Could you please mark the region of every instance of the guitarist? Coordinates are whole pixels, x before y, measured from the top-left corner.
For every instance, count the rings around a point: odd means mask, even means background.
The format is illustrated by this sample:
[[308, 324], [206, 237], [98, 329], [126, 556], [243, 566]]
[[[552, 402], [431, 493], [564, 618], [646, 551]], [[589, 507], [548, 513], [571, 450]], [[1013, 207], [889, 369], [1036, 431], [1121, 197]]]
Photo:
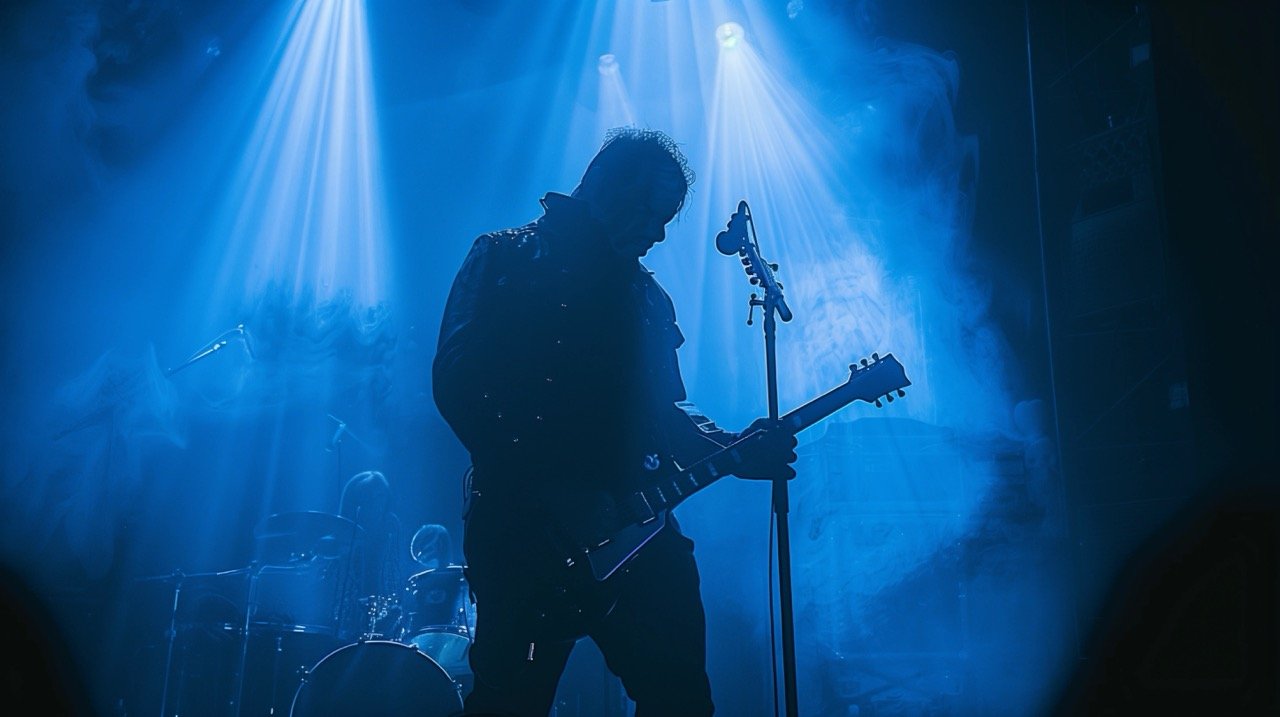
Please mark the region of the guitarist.
[[[713, 707], [705, 662], [705, 620], [692, 544], [672, 519], [619, 571], [600, 583], [566, 565], [565, 506], [585, 506], [567, 519], [593, 520], [590, 496], [635, 491], [671, 465], [677, 468], [709, 455], [738, 437], [701, 416], [687, 402], [676, 353], [683, 340], [670, 298], [639, 259], [665, 237], [665, 228], [683, 206], [693, 175], [676, 143], [662, 132], [625, 128], [612, 130], [571, 194], [546, 193], [541, 217], [526, 225], [478, 237], [456, 275], [444, 312], [433, 370], [433, 395], [438, 408], [472, 458], [463, 544], [468, 582], [476, 599], [477, 628], [469, 659], [476, 683], [465, 701], [467, 715], [547, 716], [571, 649], [580, 637], [592, 638], [636, 705], [636, 717], [711, 715]], [[765, 435], [740, 456], [733, 475], [759, 479], [794, 478], [795, 437], [761, 418], [750, 426]]]

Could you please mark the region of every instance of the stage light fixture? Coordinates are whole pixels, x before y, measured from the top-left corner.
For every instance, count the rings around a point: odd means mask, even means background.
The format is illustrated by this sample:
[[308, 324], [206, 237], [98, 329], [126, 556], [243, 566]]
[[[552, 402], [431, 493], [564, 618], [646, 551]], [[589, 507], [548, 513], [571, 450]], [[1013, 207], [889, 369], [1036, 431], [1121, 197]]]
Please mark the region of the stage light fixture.
[[603, 75], [618, 72], [618, 63], [614, 54], [610, 53], [600, 55], [598, 62], [598, 71]]
[[730, 21], [722, 24], [716, 29], [716, 37], [721, 47], [725, 49], [730, 49], [735, 47], [744, 39], [744, 31], [741, 25], [735, 22]]

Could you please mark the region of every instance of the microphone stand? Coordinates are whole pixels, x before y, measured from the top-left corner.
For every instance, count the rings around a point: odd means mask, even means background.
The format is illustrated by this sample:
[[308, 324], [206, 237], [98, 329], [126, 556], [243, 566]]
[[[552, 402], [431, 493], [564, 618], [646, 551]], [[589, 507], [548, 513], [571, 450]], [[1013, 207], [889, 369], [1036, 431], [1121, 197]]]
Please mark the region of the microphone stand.
[[201, 360], [215, 353], [225, 347], [228, 343], [227, 337], [233, 334], [239, 334], [245, 336], [244, 324], [240, 324], [235, 327], [220, 334], [212, 341], [207, 344], [201, 349], [178, 365], [167, 369], [166, 376], [172, 376]]
[[[756, 306], [762, 308], [767, 383], [768, 417], [776, 422], [780, 415], [778, 399], [776, 347], [777, 317], [790, 322], [792, 314], [782, 293], [782, 286], [773, 275], [778, 265], [762, 260], [749, 207], [743, 200], [724, 231], [716, 239], [716, 246], [723, 254], [739, 254], [751, 284], [762, 288], [763, 298], [751, 293], [747, 324], [752, 324], [751, 313]], [[798, 717], [798, 708], [789, 528], [789, 495], [787, 478], [777, 478], [772, 481], [772, 505], [778, 528], [778, 558], [779, 600], [786, 713], [787, 717]], [[751, 229], [751, 238], [747, 239], [746, 228]]]
[[[785, 477], [772, 480], [772, 503], [777, 522], [778, 536], [778, 557], [779, 601], [781, 625], [786, 716], [795, 717], [798, 713], [796, 667], [793, 612], [789, 530], [789, 500], [788, 481]], [[763, 304], [764, 317], [763, 326], [765, 344], [769, 410], [769, 418], [776, 421], [779, 417], [777, 389], [776, 342], [775, 334], [776, 325], [774, 301], [767, 292]]]

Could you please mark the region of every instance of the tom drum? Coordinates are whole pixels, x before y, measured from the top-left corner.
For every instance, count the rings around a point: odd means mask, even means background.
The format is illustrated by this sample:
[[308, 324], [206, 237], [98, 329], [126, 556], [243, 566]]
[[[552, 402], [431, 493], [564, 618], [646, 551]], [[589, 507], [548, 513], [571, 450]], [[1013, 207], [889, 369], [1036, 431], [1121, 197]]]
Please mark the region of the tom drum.
[[403, 639], [431, 657], [454, 676], [470, 672], [467, 659], [475, 628], [475, 612], [471, 603], [463, 566], [452, 565], [447, 567], [431, 569], [415, 574], [408, 580], [403, 606], [406, 629], [403, 634]]

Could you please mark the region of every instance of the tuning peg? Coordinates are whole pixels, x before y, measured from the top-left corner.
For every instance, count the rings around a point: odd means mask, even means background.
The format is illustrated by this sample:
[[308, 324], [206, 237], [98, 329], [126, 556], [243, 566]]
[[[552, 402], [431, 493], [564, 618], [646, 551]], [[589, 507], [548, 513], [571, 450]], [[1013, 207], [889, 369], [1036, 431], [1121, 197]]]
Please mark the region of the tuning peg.
[[894, 396], [891, 392], [890, 394], [886, 394], [885, 399], [890, 403], [891, 403], [895, 400]]
[[778, 271], [779, 267], [780, 266], [776, 263], [769, 263], [768, 265], [772, 271]]
[[749, 283], [753, 285], [759, 285], [759, 278], [754, 276], [753, 276], [749, 279]]
[[898, 397], [905, 397], [905, 391], [902, 389], [898, 389], [896, 393]]
[[880, 358], [878, 354], [879, 353], [873, 352], [872, 357], [871, 355], [872, 362], [879, 362]]
[[869, 362], [866, 358], [862, 358], [864, 359], [861, 359], [861, 364], [864, 368], [868, 366]]
[[881, 408], [883, 405], [879, 399], [876, 399], [874, 403], [874, 404], [877, 408]]
[[849, 364], [849, 369], [851, 373], [855, 373], [860, 370], [859, 369], [859, 365], [856, 363], [853, 363]]
[[743, 256], [741, 260], [741, 262], [744, 266], [749, 265], [751, 263], [750, 259], [744, 256]]

